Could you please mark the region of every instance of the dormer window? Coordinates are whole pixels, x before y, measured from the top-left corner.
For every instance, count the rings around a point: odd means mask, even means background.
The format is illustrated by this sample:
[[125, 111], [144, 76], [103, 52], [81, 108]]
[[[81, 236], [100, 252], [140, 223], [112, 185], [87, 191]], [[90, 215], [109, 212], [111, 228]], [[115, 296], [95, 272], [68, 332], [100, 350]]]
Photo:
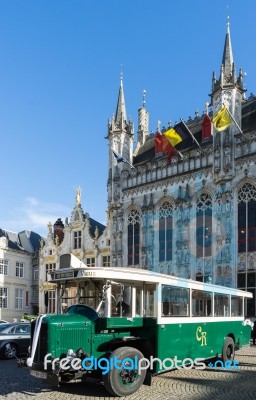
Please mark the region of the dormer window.
[[74, 249], [80, 249], [81, 247], [81, 243], [82, 233], [81, 231], [78, 231], [74, 232]]

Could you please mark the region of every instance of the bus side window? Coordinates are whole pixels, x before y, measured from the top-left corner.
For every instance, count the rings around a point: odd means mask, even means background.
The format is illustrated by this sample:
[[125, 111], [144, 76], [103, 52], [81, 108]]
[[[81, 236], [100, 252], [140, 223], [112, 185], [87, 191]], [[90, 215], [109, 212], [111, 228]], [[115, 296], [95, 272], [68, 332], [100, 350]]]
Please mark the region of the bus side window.
[[225, 294], [214, 293], [214, 316], [217, 317], [224, 316], [222, 317], [230, 316], [230, 296]]
[[189, 316], [189, 289], [172, 286], [166, 285], [162, 285], [162, 316]]
[[242, 316], [243, 314], [243, 298], [241, 297], [235, 296], [231, 296], [231, 316]]
[[192, 293], [192, 316], [212, 316], [212, 293], [210, 292], [199, 290], [194, 290], [193, 288]]

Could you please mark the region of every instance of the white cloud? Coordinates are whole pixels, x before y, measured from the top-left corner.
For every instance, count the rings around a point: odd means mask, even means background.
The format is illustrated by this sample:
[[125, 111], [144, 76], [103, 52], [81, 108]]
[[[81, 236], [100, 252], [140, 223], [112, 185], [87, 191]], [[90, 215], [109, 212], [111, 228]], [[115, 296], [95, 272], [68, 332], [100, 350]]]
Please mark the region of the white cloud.
[[71, 210], [62, 204], [54, 203], [45, 203], [33, 197], [29, 197], [24, 199], [23, 203], [18, 209], [12, 210], [12, 215], [15, 215], [16, 218], [8, 221], [7, 219], [4, 223], [6, 225], [1, 228], [18, 232], [27, 229], [32, 230], [40, 234], [45, 235], [47, 234], [47, 225], [50, 221], [53, 225], [59, 217], [63, 219], [70, 216]]

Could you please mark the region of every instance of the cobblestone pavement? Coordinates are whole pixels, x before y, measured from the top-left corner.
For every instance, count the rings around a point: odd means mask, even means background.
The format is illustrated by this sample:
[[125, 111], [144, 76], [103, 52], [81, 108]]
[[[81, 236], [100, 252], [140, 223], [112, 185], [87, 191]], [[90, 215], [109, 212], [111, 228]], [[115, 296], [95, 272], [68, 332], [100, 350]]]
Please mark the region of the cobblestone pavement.
[[[204, 370], [177, 370], [154, 377], [152, 386], [142, 386], [140, 390], [128, 399], [135, 400], [165, 399], [174, 400], [219, 400], [223, 399], [228, 400], [256, 400], [256, 346], [250, 345], [236, 352], [236, 359], [240, 364], [240, 370], [234, 370], [228, 371], [219, 369], [215, 370], [208, 367]], [[89, 381], [85, 383], [72, 383], [66, 384], [58, 388], [53, 388], [47, 385], [41, 380], [30, 376], [26, 369], [18, 369], [15, 361], [0, 360], [0, 399], [15, 400], [26, 400], [30, 399], [47, 400], [94, 400], [113, 399], [108, 394], [100, 383]]]

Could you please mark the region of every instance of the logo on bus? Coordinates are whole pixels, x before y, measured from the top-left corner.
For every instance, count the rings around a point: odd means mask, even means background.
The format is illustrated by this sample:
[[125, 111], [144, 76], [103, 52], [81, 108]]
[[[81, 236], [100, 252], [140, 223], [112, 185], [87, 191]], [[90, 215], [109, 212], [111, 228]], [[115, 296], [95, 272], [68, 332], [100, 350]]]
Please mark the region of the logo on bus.
[[201, 342], [201, 346], [205, 346], [207, 345], [206, 338], [207, 332], [202, 330], [204, 329], [202, 329], [201, 325], [200, 327], [199, 325], [196, 331], [196, 340], [200, 342]]

